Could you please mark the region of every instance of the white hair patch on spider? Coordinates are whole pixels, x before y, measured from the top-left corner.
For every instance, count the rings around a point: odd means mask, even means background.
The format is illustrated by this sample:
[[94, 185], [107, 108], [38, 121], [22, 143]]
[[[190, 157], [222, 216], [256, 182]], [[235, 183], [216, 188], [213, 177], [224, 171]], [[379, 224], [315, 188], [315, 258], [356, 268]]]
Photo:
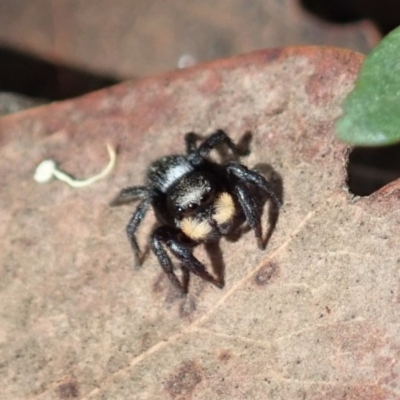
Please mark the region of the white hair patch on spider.
[[235, 205], [232, 196], [225, 192], [223, 192], [218, 198], [215, 202], [214, 206], [215, 208], [215, 212], [213, 215], [213, 219], [219, 224], [223, 224], [230, 221], [234, 217], [235, 213]]
[[193, 240], [197, 241], [206, 239], [212, 230], [211, 225], [205, 220], [200, 220], [196, 218], [187, 217], [183, 219], [181, 223], [180, 228], [184, 234]]
[[188, 163], [183, 163], [175, 165], [171, 165], [169, 169], [166, 172], [164, 177], [164, 181], [162, 183], [162, 187], [163, 191], [166, 191], [172, 184], [180, 179], [185, 175], [193, 170], [193, 167]]
[[152, 183], [155, 187], [165, 193], [174, 183], [178, 181], [187, 174], [193, 171], [193, 167], [185, 157], [179, 156], [168, 156], [164, 157], [157, 161], [149, 168], [148, 175], [148, 181]]

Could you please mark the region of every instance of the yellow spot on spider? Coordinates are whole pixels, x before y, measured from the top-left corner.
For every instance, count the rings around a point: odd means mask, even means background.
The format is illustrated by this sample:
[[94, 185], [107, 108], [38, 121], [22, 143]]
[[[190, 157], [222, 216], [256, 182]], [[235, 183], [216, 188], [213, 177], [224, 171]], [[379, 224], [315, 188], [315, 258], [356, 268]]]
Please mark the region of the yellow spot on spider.
[[199, 219], [187, 217], [182, 220], [180, 228], [184, 233], [185, 235], [194, 240], [201, 240], [206, 239], [207, 235], [211, 232], [212, 228], [208, 222], [199, 220]]
[[223, 192], [218, 198], [215, 203], [215, 212], [212, 218], [220, 225], [229, 221], [232, 219], [235, 213], [235, 205], [233, 200], [231, 196], [227, 193]]

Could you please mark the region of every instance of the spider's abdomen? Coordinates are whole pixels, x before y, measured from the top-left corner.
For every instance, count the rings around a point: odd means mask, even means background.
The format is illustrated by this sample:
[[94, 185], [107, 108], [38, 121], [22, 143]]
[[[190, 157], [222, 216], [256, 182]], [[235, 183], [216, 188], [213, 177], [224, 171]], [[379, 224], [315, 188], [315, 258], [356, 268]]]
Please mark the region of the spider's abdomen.
[[163, 193], [166, 193], [171, 186], [185, 175], [193, 171], [193, 167], [186, 157], [178, 155], [173, 155], [171, 156], [167, 156], [160, 159], [151, 164], [148, 171], [147, 178], [148, 184]]

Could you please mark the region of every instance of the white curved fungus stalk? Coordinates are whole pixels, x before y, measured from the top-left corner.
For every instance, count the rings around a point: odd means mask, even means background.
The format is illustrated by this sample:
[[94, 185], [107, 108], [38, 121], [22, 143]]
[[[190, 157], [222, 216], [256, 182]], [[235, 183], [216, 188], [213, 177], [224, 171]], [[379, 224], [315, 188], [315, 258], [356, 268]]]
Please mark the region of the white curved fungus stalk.
[[57, 168], [56, 162], [52, 160], [45, 160], [40, 163], [36, 169], [34, 176], [35, 181], [39, 183], [44, 183], [48, 182], [53, 178], [55, 178], [66, 183], [72, 187], [78, 188], [88, 186], [104, 178], [114, 169], [116, 161], [116, 152], [114, 148], [109, 144], [107, 144], [107, 148], [109, 156], [109, 161], [106, 167], [98, 174], [89, 178], [82, 180], [78, 180], [73, 178], [65, 172]]

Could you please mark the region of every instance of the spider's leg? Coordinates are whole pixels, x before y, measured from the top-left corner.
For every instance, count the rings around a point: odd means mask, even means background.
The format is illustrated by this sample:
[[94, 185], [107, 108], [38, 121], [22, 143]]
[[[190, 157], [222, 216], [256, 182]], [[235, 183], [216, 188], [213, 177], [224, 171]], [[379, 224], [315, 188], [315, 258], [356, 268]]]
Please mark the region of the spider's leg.
[[171, 251], [175, 256], [179, 260], [183, 263], [185, 268], [191, 272], [195, 274], [204, 280], [209, 282], [220, 288], [224, 287], [224, 283], [218, 279], [214, 278], [206, 269], [204, 265], [195, 257], [193, 255], [185, 246], [182, 246], [178, 241], [172, 240], [169, 245]]
[[200, 145], [198, 150], [199, 154], [203, 157], [207, 156], [210, 151], [221, 144], [224, 144], [231, 149], [232, 152], [236, 155], [240, 155], [241, 153], [240, 149], [236, 146], [227, 134], [222, 130], [218, 130], [210, 136]]
[[[174, 271], [172, 262], [168, 254], [165, 249], [164, 244], [168, 247], [172, 239], [172, 237], [176, 235], [176, 231], [174, 229], [164, 226], [163, 226], [156, 229], [153, 233], [151, 237], [151, 247], [159, 262], [163, 270], [167, 275], [170, 280], [174, 286], [180, 290], [183, 294], [187, 294], [187, 285], [182, 284], [177, 277]], [[186, 280], [188, 282], [187, 276], [187, 272], [185, 272]]]
[[217, 241], [204, 242], [204, 247], [209, 259], [210, 259], [212, 269], [215, 276], [216, 276], [222, 287], [224, 286], [225, 266], [221, 249], [220, 244], [219, 238]]
[[133, 186], [122, 189], [118, 195], [110, 202], [110, 206], [116, 206], [129, 203], [137, 200], [142, 199], [128, 223], [126, 230], [128, 236], [135, 256], [135, 266], [140, 266], [142, 259], [141, 254], [135, 235], [135, 231], [143, 219], [151, 203], [151, 197], [149, 189], [144, 186]]
[[242, 181], [251, 183], [255, 185], [266, 192], [268, 196], [272, 199], [276, 206], [281, 207], [282, 203], [277, 196], [270, 182], [267, 181], [261, 174], [256, 171], [248, 169], [248, 168], [241, 164], [236, 162], [230, 162], [226, 167], [228, 173], [231, 173]]
[[255, 234], [258, 246], [260, 249], [264, 249], [264, 244], [262, 238], [261, 217], [260, 210], [245, 184], [239, 181], [235, 186], [234, 190], [237, 198], [245, 216], [247, 222]]
[[182, 275], [182, 286], [184, 289], [183, 293], [185, 294], [187, 293], [190, 279], [190, 271], [186, 268], [184, 264], [181, 265]]
[[134, 187], [129, 187], [122, 189], [116, 197], [110, 202], [110, 206], [118, 206], [120, 205], [129, 203], [134, 201], [148, 197], [149, 193], [148, 189], [144, 186], [132, 186]]
[[189, 154], [190, 154], [196, 151], [197, 149], [197, 145], [196, 143], [199, 138], [198, 137], [194, 132], [190, 132], [185, 135], [186, 153]]
[[126, 230], [135, 258], [135, 266], [137, 267], [142, 264], [142, 257], [141, 252], [136, 239], [135, 232], [142, 221], [151, 204], [151, 198], [152, 197], [148, 196], [140, 202], [128, 223]]
[[245, 216], [247, 222], [254, 232], [257, 240], [258, 247], [262, 249], [266, 246], [262, 239], [261, 216], [261, 211], [258, 205], [254, 199], [247, 186], [246, 183], [250, 183], [265, 191], [275, 204], [279, 207], [281, 203], [273, 189], [271, 184], [260, 174], [254, 170], [250, 170], [242, 164], [236, 162], [232, 162], [227, 165], [227, 172], [234, 175], [239, 180], [235, 185], [234, 190], [237, 198]]
[[234, 155], [241, 155], [241, 150], [237, 147], [226, 133], [222, 130], [217, 130], [202, 143], [197, 149], [192, 146], [189, 153], [189, 160], [194, 164], [200, 164], [204, 158], [209, 154], [211, 150], [224, 143], [228, 148], [230, 148]]
[[[192, 254], [190, 250], [179, 242], [178, 237], [181, 233], [179, 230], [166, 226], [161, 226], [153, 234], [151, 240], [151, 244], [153, 251], [157, 257], [161, 266], [173, 284], [183, 293], [187, 293], [187, 284], [188, 278], [187, 271], [191, 272], [220, 288], [222, 288], [223, 284], [212, 276], [206, 269], [204, 265], [195, 257]], [[177, 259], [182, 263], [184, 284], [181, 283], [177, 277], [173, 269], [173, 265], [170, 258], [167, 253], [164, 246], [166, 246]]]

